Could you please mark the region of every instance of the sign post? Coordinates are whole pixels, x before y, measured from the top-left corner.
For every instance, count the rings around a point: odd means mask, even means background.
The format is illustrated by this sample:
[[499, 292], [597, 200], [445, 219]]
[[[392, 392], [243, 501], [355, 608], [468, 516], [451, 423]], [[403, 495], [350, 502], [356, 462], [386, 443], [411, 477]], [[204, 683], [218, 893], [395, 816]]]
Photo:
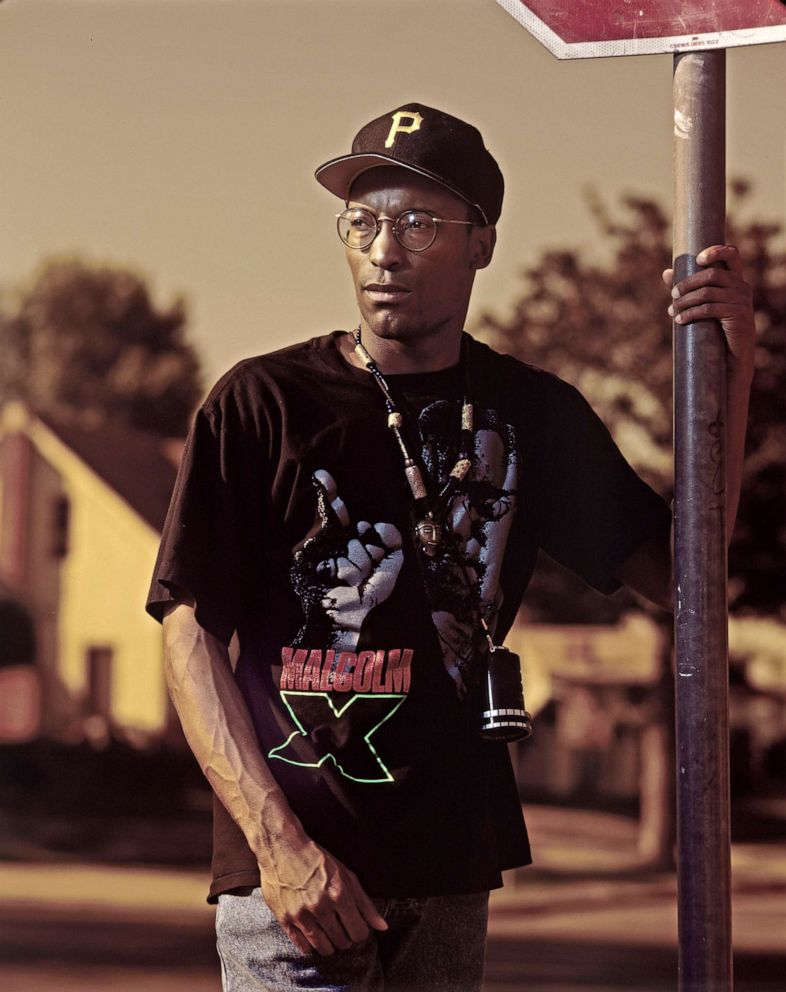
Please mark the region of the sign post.
[[[726, 992], [732, 988], [730, 871], [725, 473], [725, 345], [718, 322], [709, 320], [674, 328], [675, 582], [679, 956], [681, 992]], [[559, 59], [662, 53], [674, 54], [674, 266], [676, 282], [695, 271], [698, 251], [725, 241], [725, 48], [786, 40], [786, 0], [537, 0], [496, 0]]]
[[[732, 989], [731, 897], [730, 866], [725, 480], [725, 343], [716, 320], [674, 327], [675, 589], [679, 948], [680, 989], [684, 992]], [[679, 54], [674, 57], [674, 265], [676, 282], [697, 270], [695, 256], [702, 248], [725, 241], [725, 50]]]

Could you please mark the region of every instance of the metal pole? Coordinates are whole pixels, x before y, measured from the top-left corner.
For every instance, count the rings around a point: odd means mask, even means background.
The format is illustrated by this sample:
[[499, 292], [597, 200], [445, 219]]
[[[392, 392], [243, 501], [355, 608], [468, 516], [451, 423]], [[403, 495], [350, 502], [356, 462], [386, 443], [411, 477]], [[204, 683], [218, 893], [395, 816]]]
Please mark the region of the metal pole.
[[[679, 946], [680, 992], [725, 992], [732, 988], [729, 797], [727, 625], [725, 507], [725, 346], [718, 322], [709, 319], [686, 327], [674, 326], [675, 588]], [[725, 50], [677, 54], [674, 60], [674, 160], [675, 194], [674, 253], [675, 282], [697, 270], [695, 256], [702, 248], [725, 241]]]

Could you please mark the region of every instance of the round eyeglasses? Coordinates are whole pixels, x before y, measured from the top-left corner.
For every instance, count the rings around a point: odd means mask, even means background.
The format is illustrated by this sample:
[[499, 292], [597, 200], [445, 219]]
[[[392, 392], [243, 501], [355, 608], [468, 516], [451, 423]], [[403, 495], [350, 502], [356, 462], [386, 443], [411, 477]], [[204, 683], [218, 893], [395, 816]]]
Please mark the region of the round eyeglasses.
[[382, 216], [378, 217], [370, 210], [362, 207], [347, 208], [337, 216], [337, 227], [339, 236], [345, 245], [353, 249], [362, 250], [369, 247], [380, 231], [382, 223], [386, 221], [392, 223], [394, 235], [399, 244], [409, 251], [418, 252], [424, 251], [432, 245], [436, 237], [438, 224], [456, 224], [470, 226], [476, 226], [473, 221], [453, 220], [435, 217], [423, 210], [405, 210], [395, 218]]

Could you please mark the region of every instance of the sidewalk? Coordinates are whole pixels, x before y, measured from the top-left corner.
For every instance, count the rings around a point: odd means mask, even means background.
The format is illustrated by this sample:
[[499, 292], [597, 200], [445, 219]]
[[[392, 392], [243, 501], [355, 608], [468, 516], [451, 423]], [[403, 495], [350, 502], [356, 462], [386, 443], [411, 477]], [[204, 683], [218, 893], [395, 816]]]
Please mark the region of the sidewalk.
[[[622, 945], [676, 946], [677, 934], [677, 887], [675, 874], [649, 874], [636, 871], [636, 824], [626, 818], [607, 814], [536, 806], [527, 812], [536, 865], [517, 873], [500, 892], [493, 894], [490, 934], [555, 936], [576, 933], [588, 941], [610, 939]], [[775, 953], [786, 956], [786, 847], [781, 843], [733, 844], [732, 849], [732, 913], [735, 951], [750, 953]], [[786, 969], [782, 986], [786, 990]]]
[[[606, 814], [532, 806], [527, 812], [537, 866], [509, 874], [505, 888], [492, 894], [487, 992], [565, 992], [614, 989], [666, 990], [676, 988], [676, 881], [672, 875], [644, 875], [633, 871], [636, 831], [633, 821]], [[213, 909], [204, 902], [208, 872], [39, 862], [0, 864], [0, 914], [5, 958], [14, 968], [3, 970], [3, 987], [10, 990], [83, 989], [113, 988], [113, 992], [138, 988], [153, 992], [188, 988], [193, 992], [218, 988], [212, 936]], [[733, 909], [735, 958], [742, 977], [737, 989], [786, 989], [786, 851], [781, 843], [735, 845], [733, 849]], [[44, 942], [50, 965], [63, 959], [70, 962], [75, 984], [65, 984], [61, 968], [57, 985], [46, 985], [46, 963], [40, 957]], [[123, 982], [102, 972], [113, 963], [124, 971]], [[166, 962], [167, 976], [155, 968]]]

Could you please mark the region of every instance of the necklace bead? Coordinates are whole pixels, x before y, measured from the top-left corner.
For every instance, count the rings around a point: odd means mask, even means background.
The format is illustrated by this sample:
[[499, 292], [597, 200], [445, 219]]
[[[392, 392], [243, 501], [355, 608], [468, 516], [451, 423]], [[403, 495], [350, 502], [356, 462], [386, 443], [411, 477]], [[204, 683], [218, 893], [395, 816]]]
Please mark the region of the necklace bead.
[[407, 479], [413, 496], [415, 500], [426, 499], [428, 495], [428, 492], [420, 470], [416, 464], [412, 463], [408, 465], [405, 462], [405, 474]]
[[464, 479], [471, 469], [471, 460], [466, 458], [460, 458], [450, 473], [450, 477], [460, 481]]
[[409, 452], [402, 431], [404, 419], [396, 404], [386, 380], [361, 340], [360, 326], [352, 334], [355, 352], [371, 374], [383, 394], [388, 412], [387, 425], [394, 435], [403, 456], [405, 476], [415, 503], [421, 513], [423, 509], [417, 505], [423, 503], [427, 509], [426, 515], [415, 524], [415, 532], [423, 552], [430, 557], [435, 557], [442, 546], [445, 536], [444, 518], [457, 487], [468, 475], [472, 466], [474, 419], [474, 408], [468, 396], [468, 355], [466, 344], [462, 343], [465, 371], [465, 393], [461, 413], [461, 448], [458, 460], [449, 474], [447, 482], [436, 498], [429, 498], [428, 487], [419, 466]]

